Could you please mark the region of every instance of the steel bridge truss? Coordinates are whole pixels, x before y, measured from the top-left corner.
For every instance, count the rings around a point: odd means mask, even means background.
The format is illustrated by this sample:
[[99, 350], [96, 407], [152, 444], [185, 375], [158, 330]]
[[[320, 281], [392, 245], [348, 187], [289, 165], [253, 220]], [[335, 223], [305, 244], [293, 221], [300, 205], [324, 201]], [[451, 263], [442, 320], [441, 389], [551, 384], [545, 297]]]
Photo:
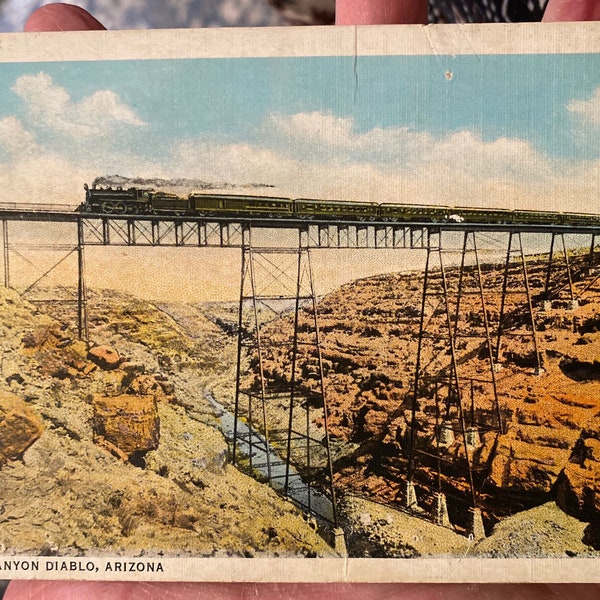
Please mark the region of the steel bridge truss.
[[373, 224], [365, 223], [355, 224], [333, 223], [322, 223], [320, 224], [310, 224], [301, 229], [300, 246], [305, 247], [319, 248], [362, 249], [374, 248], [391, 249], [425, 249], [427, 242], [427, 228], [420, 226], [408, 226], [396, 224]]
[[573, 309], [588, 296], [599, 291], [600, 287], [600, 272], [597, 268], [598, 258], [597, 242], [600, 235], [592, 233], [588, 254], [575, 255], [568, 248], [565, 233], [552, 233], [543, 295], [542, 300], [546, 303], [545, 308], [550, 309], [553, 302], [568, 301]]
[[[585, 294], [600, 293], [600, 275], [597, 271], [596, 235], [592, 234], [589, 253], [569, 251], [564, 233], [551, 232], [549, 252], [533, 256], [526, 256], [521, 231], [507, 232], [503, 265], [496, 264], [487, 277], [479, 255], [477, 232], [464, 231], [459, 267], [452, 265], [443, 257], [457, 251], [444, 249], [441, 232], [432, 228], [428, 235], [426, 264], [424, 271], [410, 427], [407, 431], [408, 479], [403, 500], [405, 506], [420, 512], [425, 508], [439, 525], [449, 526], [453, 519], [453, 511], [472, 536], [479, 537], [485, 534], [481, 512], [481, 495], [490, 466], [487, 461], [498, 437], [505, 432], [497, 379], [503, 368], [511, 363], [536, 377], [544, 373], [544, 356], [539, 334], [540, 323], [555, 306], [576, 310]], [[456, 504], [468, 505], [468, 520], [464, 520], [465, 511], [456, 511]], [[496, 277], [501, 265], [501, 281]], [[452, 506], [445, 501], [452, 495]], [[475, 356], [479, 365], [473, 370]], [[517, 353], [508, 348], [521, 348]], [[495, 282], [490, 278], [495, 271]]]
[[82, 224], [84, 228], [84, 244], [91, 245], [157, 246], [174, 247], [241, 247], [244, 243], [244, 226], [239, 223], [157, 218], [144, 218], [117, 219], [110, 217], [104, 217], [100, 219], [82, 219]]
[[[449, 268], [444, 257], [449, 253], [443, 249], [440, 231], [430, 231], [423, 280], [412, 403], [408, 455], [408, 480], [404, 502], [408, 508], [421, 509], [426, 506], [440, 525], [450, 525], [446, 496], [450, 491], [449, 478], [462, 480], [463, 498], [476, 511], [479, 491], [485, 477], [485, 467], [478, 465], [475, 457], [483, 444], [492, 444], [504, 430], [498, 393], [488, 305], [475, 232], [464, 232], [460, 266]], [[476, 375], [468, 368], [466, 359], [475, 356], [479, 358]], [[421, 492], [417, 501], [416, 484], [420, 486]]]
[[[5, 288], [12, 288], [11, 271], [15, 267], [12, 263], [15, 259], [27, 265], [27, 275], [33, 275], [34, 279], [27, 282], [24, 288], [19, 290], [21, 295], [33, 304], [53, 304], [65, 307], [75, 307], [75, 316], [78, 338], [89, 343], [88, 320], [88, 294], [85, 278], [85, 251], [84, 226], [81, 221], [76, 223], [77, 235], [77, 240], [75, 244], [11, 244], [9, 234], [9, 221], [2, 219], [3, 272]], [[49, 283], [53, 274], [60, 274], [62, 268], [71, 263], [74, 256], [77, 263], [77, 287], [75, 292], [70, 288], [60, 283], [54, 283], [54, 290], [43, 289], [44, 284]], [[50, 254], [53, 258], [49, 266], [45, 260], [44, 266], [40, 268], [40, 262], [34, 259], [34, 254], [44, 254], [47, 258]], [[68, 325], [72, 323], [71, 318], [67, 317]]]
[[[333, 468], [329, 437], [327, 400], [325, 390], [316, 297], [309, 249], [254, 248], [249, 245], [243, 247], [238, 329], [238, 342], [233, 461], [238, 466], [246, 466], [306, 510], [337, 527], [338, 520], [333, 480]], [[281, 319], [292, 327], [282, 327]], [[282, 414], [287, 414], [287, 420], [282, 420]], [[305, 352], [298, 352], [303, 345]]]
[[[188, 220], [184, 218], [170, 219], [155, 217], [116, 218], [107, 216], [100, 218], [83, 218], [85, 244], [93, 245], [216, 247], [243, 247], [246, 243], [245, 234], [253, 227], [252, 223], [229, 221], [213, 221], [198, 219]], [[426, 245], [426, 228], [422, 226], [412, 226], [399, 224], [345, 223], [324, 222], [318, 223], [305, 222], [288, 224], [287, 228], [300, 231], [300, 246], [307, 248], [386, 248], [390, 249], [403, 248], [424, 249]], [[284, 224], [275, 222], [281, 228], [286, 228]]]

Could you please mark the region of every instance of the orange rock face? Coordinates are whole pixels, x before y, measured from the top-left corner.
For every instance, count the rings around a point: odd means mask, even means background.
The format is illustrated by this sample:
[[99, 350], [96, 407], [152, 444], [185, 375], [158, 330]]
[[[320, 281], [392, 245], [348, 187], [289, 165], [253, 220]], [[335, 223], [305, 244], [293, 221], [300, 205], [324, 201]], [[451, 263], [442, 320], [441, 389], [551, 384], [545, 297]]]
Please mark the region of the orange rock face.
[[87, 358], [93, 362], [101, 368], [107, 370], [112, 370], [117, 368], [121, 365], [122, 360], [118, 352], [114, 349], [108, 346], [101, 345], [90, 348]]
[[566, 512], [584, 521], [596, 521], [600, 519], [600, 431], [584, 431], [578, 440], [568, 463], [560, 475], [557, 482], [557, 493], [556, 500], [558, 505]]
[[151, 395], [155, 397], [158, 402], [168, 402], [173, 400], [174, 396], [174, 388], [171, 383], [163, 379], [159, 379], [157, 375], [151, 375], [147, 374], [137, 376], [131, 383], [127, 391], [129, 393], [138, 396]]
[[[330, 436], [361, 445], [357, 455], [362, 460], [347, 467], [339, 463], [336, 480], [340, 486], [387, 501], [406, 475], [412, 440], [418, 449], [414, 475], [418, 489], [430, 494], [440, 480], [445, 492], [470, 502], [466, 466], [469, 461], [475, 471], [474, 482], [482, 506], [491, 520], [548, 501], [563, 489], [561, 503], [570, 513], [591, 520], [600, 518], [596, 457], [600, 423], [600, 290], [582, 255], [570, 258], [578, 302], [569, 301], [560, 266], [552, 276], [557, 285], [552, 301], [543, 301], [548, 261], [527, 259], [527, 272], [536, 332], [534, 336], [521, 267], [515, 260], [507, 271], [506, 294], [502, 302], [504, 265], [481, 265], [485, 314], [474, 268], [467, 268], [461, 277], [456, 267], [446, 267], [447, 308], [444, 304], [440, 271], [430, 273], [420, 360], [420, 376], [412, 432], [414, 383], [424, 280], [420, 272], [373, 277], [349, 284], [320, 300], [318, 310], [324, 383], [329, 411]], [[282, 390], [291, 380], [290, 343], [293, 319], [288, 315], [266, 326], [261, 334], [266, 348], [262, 361], [269, 385]], [[309, 314], [299, 311], [299, 352], [295, 382], [308, 397], [319, 385]], [[447, 382], [453, 380], [450, 343], [453, 336], [461, 397]], [[465, 444], [458, 406], [463, 412], [466, 427], [478, 430]], [[494, 370], [489, 360], [490, 351], [494, 357]], [[587, 459], [577, 459], [583, 451]]]
[[118, 455], [127, 458], [158, 448], [160, 436], [160, 421], [158, 416], [156, 399], [152, 396], [136, 396], [124, 394], [115, 397], [96, 396], [93, 401], [93, 425], [95, 441], [108, 447]]
[[16, 396], [3, 392], [0, 396], [0, 466], [11, 460], [17, 460], [43, 433], [43, 426], [39, 417], [25, 402]]

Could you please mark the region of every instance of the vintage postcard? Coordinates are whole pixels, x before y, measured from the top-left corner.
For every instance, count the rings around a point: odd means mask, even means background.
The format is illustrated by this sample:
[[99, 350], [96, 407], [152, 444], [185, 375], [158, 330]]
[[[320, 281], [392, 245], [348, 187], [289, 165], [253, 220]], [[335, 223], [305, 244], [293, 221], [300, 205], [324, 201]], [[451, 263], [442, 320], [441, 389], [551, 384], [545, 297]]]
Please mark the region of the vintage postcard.
[[0, 294], [0, 577], [244, 581], [599, 581], [600, 566], [600, 27], [592, 24], [545, 25], [249, 29], [2, 35], [0, 41], [0, 216], [3, 261]]

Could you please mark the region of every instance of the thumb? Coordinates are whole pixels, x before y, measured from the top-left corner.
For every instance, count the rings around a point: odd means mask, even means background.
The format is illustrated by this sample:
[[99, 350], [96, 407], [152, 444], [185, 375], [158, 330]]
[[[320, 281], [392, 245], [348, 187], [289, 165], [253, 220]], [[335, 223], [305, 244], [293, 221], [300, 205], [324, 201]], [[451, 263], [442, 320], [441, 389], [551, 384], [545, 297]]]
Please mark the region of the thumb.
[[85, 10], [77, 6], [69, 5], [62, 3], [53, 3], [41, 7], [32, 13], [25, 24], [24, 29], [25, 32], [71, 31], [94, 30], [101, 30], [106, 29], [101, 23]]
[[389, 24], [427, 24], [427, 0], [336, 0], [336, 25]]
[[600, 3], [596, 0], [549, 0], [542, 20], [545, 22], [562, 21], [591, 21], [600, 19]]

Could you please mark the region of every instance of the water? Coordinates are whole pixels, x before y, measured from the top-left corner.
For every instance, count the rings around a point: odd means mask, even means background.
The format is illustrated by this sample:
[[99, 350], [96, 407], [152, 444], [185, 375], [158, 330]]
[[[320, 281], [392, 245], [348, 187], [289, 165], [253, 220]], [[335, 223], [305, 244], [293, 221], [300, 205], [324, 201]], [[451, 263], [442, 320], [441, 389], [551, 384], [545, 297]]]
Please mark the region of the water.
[[[286, 468], [285, 462], [267, 441], [264, 436], [246, 423], [238, 419], [237, 424], [238, 439], [237, 444], [237, 451], [250, 459], [250, 446], [249, 441], [252, 437], [251, 457], [254, 470], [266, 479], [269, 478], [267, 463], [267, 457], [270, 464], [270, 484], [273, 489], [284, 495]], [[329, 522], [334, 522], [334, 512], [331, 500], [304, 482], [297, 471], [290, 464], [288, 475], [288, 485], [287, 496], [302, 508], [319, 517]], [[213, 408], [221, 430], [228, 440], [232, 443], [234, 435], [235, 416], [216, 400], [211, 393], [207, 392], [205, 396]]]

